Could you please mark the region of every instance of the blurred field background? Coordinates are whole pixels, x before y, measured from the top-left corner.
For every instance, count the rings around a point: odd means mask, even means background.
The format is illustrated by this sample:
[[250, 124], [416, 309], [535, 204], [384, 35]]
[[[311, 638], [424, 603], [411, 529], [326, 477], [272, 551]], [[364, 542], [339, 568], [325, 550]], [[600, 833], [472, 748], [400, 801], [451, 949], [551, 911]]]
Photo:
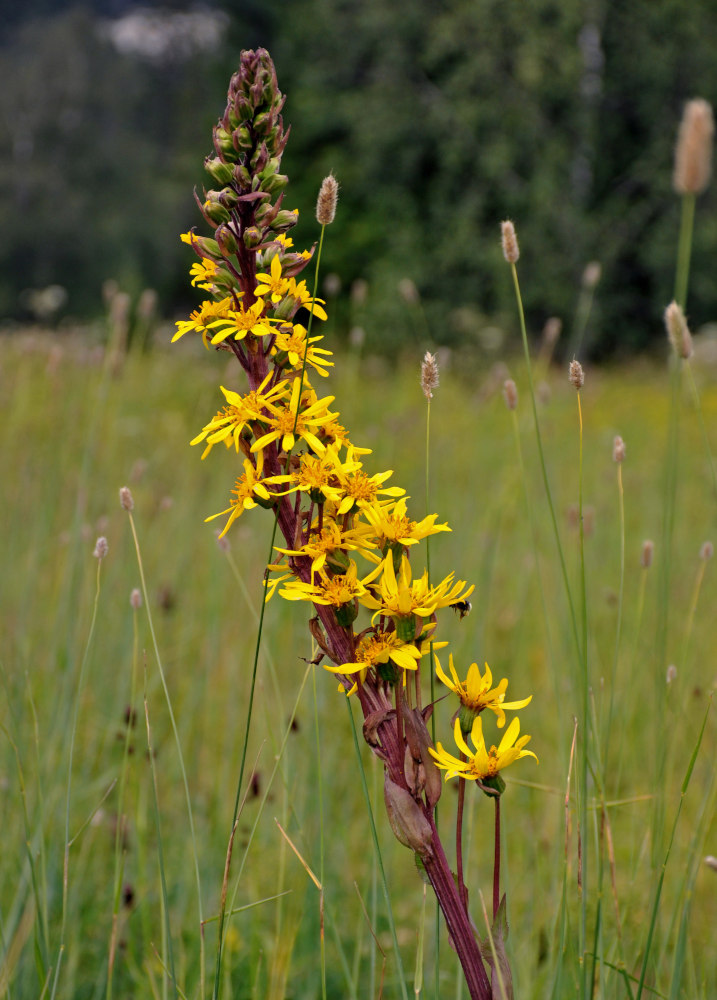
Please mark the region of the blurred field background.
[[[199, 984], [198, 908], [185, 796], [143, 607], [135, 618], [128, 597], [140, 581], [127, 516], [118, 503], [118, 486], [130, 484], [157, 639], [178, 725], [194, 812], [205, 920], [216, 913], [238, 769], [262, 567], [271, 531], [262, 510], [242, 518], [229, 536], [240, 585], [204, 516], [224, 508], [231, 472], [222, 453], [201, 461], [187, 443], [216, 405], [216, 383], [236, 377], [196, 343], [130, 354], [112, 375], [102, 351], [86, 338], [38, 334], [1, 340], [2, 451], [6, 461], [2, 647], [3, 681], [1, 927], [5, 957], [0, 985], [9, 997], [36, 997], [57, 963], [69, 740], [78, 706], [71, 803], [67, 945], [58, 996], [103, 997], [112, 920], [119, 780], [126, 760], [124, 855], [114, 996], [162, 996], [161, 896], [142, 695], [146, 689], [154, 750], [176, 966], [181, 989], [196, 997]], [[590, 645], [596, 714], [604, 725], [612, 669], [620, 556], [614, 433], [625, 438], [626, 567], [623, 633], [615, 685], [616, 714], [607, 775], [622, 933], [628, 964], [641, 950], [654, 879], [651, 847], [656, 739], [665, 741], [668, 762], [663, 784], [668, 825], [715, 677], [713, 565], [708, 565], [692, 628], [688, 624], [703, 543], [714, 527], [709, 470], [695, 413], [687, 403], [681, 420], [678, 501], [671, 579], [668, 654], [678, 673], [669, 686], [654, 653], [658, 629], [662, 474], [669, 387], [665, 368], [638, 364], [617, 370], [589, 370], [584, 396]], [[500, 392], [505, 371], [446, 371], [434, 403], [433, 505], [454, 529], [432, 546], [434, 572], [455, 571], [477, 585], [472, 613], [463, 621], [446, 611], [444, 626], [458, 664], [487, 660], [497, 675], [509, 674], [514, 695], [535, 695], [522, 717], [541, 762], [516, 768], [504, 803], [511, 943], [520, 995], [549, 996], [563, 871], [565, 781], [577, 697], [567, 611], [536, 462], [527, 400], [518, 409], [541, 560], [537, 574], [510, 418]], [[232, 918], [223, 996], [316, 997], [319, 896], [273, 822], [277, 817], [311, 866], [319, 864], [311, 678], [303, 685], [310, 648], [301, 611], [277, 600], [270, 604], [249, 761], [256, 761], [256, 780], [239, 824], [233, 871], [239, 907], [289, 892]], [[381, 967], [353, 883], [357, 885], [389, 958], [384, 996], [398, 995], [347, 716], [333, 679], [318, 668], [317, 687], [327, 819], [327, 935], [330, 996], [377, 996]], [[356, 442], [374, 448], [375, 468], [393, 468], [422, 510], [423, 405], [414, 357], [393, 365], [345, 354], [329, 380]], [[715, 849], [713, 718], [689, 790], [666, 885], [658, 936], [658, 972], [669, 972], [689, 865]], [[577, 585], [577, 420], [574, 390], [555, 368], [546, 376], [541, 407], [548, 461], [572, 582]], [[395, 841], [383, 821], [379, 770], [365, 749], [408, 976], [412, 978], [422, 891], [410, 854]], [[714, 872], [699, 862], [692, 903], [684, 996], [711, 998], [717, 989], [712, 929], [716, 920]], [[489, 886], [492, 809], [472, 795], [468, 863], [472, 892]], [[97, 562], [91, 555], [98, 533], [108, 538], [95, 626], [82, 679], [80, 673], [93, 608]], [[696, 367], [708, 427], [717, 407], [709, 362]], [[456, 996], [454, 958], [444, 940], [442, 995]], [[641, 541], [657, 539], [655, 566], [640, 569]], [[611, 890], [604, 911], [606, 936], [616, 939]], [[642, 573], [645, 577], [644, 615], [637, 620]], [[239, 864], [255, 821], [257, 826], [244, 867]], [[547, 600], [549, 628], [542, 612], [539, 577]], [[664, 710], [667, 724], [660, 735], [655, 721]], [[445, 704], [439, 716], [446, 729], [451, 709]], [[574, 862], [567, 893], [575, 901]], [[523, 390], [522, 366], [510, 370]]]
[[[120, 1], [73, 6], [33, 0], [7, 13], [0, 42], [0, 384], [3, 507], [0, 652], [3, 685], [0, 754], [0, 997], [163, 997], [170, 994], [151, 762], [155, 768], [173, 959], [183, 995], [198, 996], [213, 967], [214, 930], [236, 784], [270, 520], [259, 510], [234, 526], [227, 555], [203, 518], [225, 508], [235, 468], [214, 452], [203, 464], [188, 442], [220, 405], [219, 382], [240, 390], [236, 372], [188, 338], [168, 350], [173, 323], [198, 303], [185, 273], [193, 259], [177, 234], [201, 223], [192, 196], [240, 49], [264, 44], [275, 59], [292, 131], [285, 158], [289, 207], [299, 206], [298, 247], [317, 238], [312, 209], [320, 179], [332, 168], [342, 184], [339, 213], [325, 247], [322, 290], [329, 312], [325, 345], [339, 352], [328, 384], [355, 443], [373, 448], [372, 469], [392, 468], [423, 514], [424, 405], [417, 374], [424, 349], [439, 347], [443, 376], [433, 407], [432, 506], [454, 531], [431, 541], [433, 567], [476, 583], [471, 615], [444, 617], [456, 663], [487, 662], [517, 697], [534, 694], [521, 719], [541, 763], [517, 768], [504, 803], [506, 872], [516, 997], [569, 996], [554, 992], [564, 866], [566, 777], [578, 699], [568, 613], [536, 457], [510, 279], [498, 242], [498, 221], [514, 218], [522, 248], [520, 271], [536, 365], [546, 457], [573, 589], [578, 582], [578, 433], [576, 401], [562, 362], [577, 352], [588, 370], [583, 394], [590, 656], [597, 728], [603, 733], [611, 694], [616, 712], [605, 770], [615, 861], [618, 913], [606, 873], [602, 916], [609, 960], [638, 975], [661, 853], [652, 826], [663, 796], [667, 832], [715, 679], [714, 567], [699, 554], [716, 529], [711, 460], [688, 383], [681, 397], [675, 527], [671, 557], [662, 550], [670, 385], [662, 311], [672, 295], [680, 207], [671, 187], [672, 149], [683, 102], [717, 92], [716, 23], [708, 4], [473, 3], [347, 4], [326, 0], [134, 8]], [[387, 956], [383, 996], [401, 996], [374, 864], [348, 716], [330, 675], [315, 671], [322, 760], [316, 758], [310, 648], [302, 611], [279, 601], [270, 603], [249, 759], [257, 767], [236, 837], [230, 889], [239, 886], [225, 953], [222, 997], [318, 997], [318, 893], [274, 823], [276, 817], [310, 866], [318, 865], [316, 796], [319, 768], [325, 785], [329, 997], [378, 997], [384, 963], [368, 923]], [[717, 996], [715, 873], [700, 860], [716, 852], [714, 718], [710, 718], [684, 806], [665, 885], [647, 985], [674, 983], [675, 960], [684, 965], [671, 999]], [[688, 313], [697, 335], [694, 369], [709, 446], [715, 450], [715, 186], [698, 199]], [[407, 980], [412, 984], [423, 893], [410, 856], [383, 822], [380, 768], [362, 748], [377, 813]], [[117, 500], [122, 485], [132, 489], [151, 612], [177, 724], [196, 826], [198, 889], [179, 758], [146, 618], [128, 599], [140, 582], [129, 523]], [[474, 795], [467, 860], [474, 913], [490, 881], [492, 811]], [[625, 438], [625, 579], [622, 636], [612, 685], [620, 574], [619, 509], [613, 435]], [[502, 383], [515, 377], [530, 515]], [[441, 941], [441, 997], [461, 996], [457, 965], [445, 939]], [[576, 917], [574, 814], [565, 912]], [[93, 547], [98, 534], [109, 539], [98, 595]], [[669, 566], [669, 614], [664, 651], [660, 643], [665, 565]], [[539, 337], [550, 316], [563, 322], [554, 350]], [[656, 540], [655, 565], [643, 571], [639, 555], [644, 538]], [[434, 959], [429, 902], [426, 935], [426, 997]], [[62, 925], [66, 822], [71, 840], [64, 931]], [[605, 967], [598, 996], [618, 996], [615, 976]], [[75, 733], [69, 818], [66, 811], [70, 744]], [[596, 285], [584, 278], [591, 261], [601, 265]], [[154, 753], [148, 753], [144, 691]]]

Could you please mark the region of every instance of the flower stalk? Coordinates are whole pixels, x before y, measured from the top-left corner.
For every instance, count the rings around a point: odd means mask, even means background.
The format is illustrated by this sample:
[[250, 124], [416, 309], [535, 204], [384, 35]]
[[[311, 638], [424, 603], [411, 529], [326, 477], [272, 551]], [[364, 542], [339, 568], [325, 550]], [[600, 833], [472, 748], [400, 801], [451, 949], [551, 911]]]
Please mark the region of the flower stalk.
[[[189, 333], [199, 334], [206, 348], [233, 353], [245, 375], [248, 393], [222, 386], [224, 405], [191, 442], [204, 444], [203, 459], [220, 443], [237, 455], [243, 469], [233, 485], [228, 508], [206, 519], [225, 518], [220, 540], [243, 514], [260, 506], [273, 512], [274, 524], [264, 584], [265, 603], [275, 595], [313, 608], [309, 631], [326, 669], [337, 677], [342, 692], [357, 699], [364, 717], [363, 738], [384, 767], [384, 794], [389, 822], [397, 838], [414, 852], [432, 887], [454, 943], [472, 1000], [491, 1000], [493, 991], [469, 914], [460, 840], [466, 782], [473, 781], [498, 798], [505, 787], [498, 771], [528, 754], [517, 718], [510, 723], [498, 747], [486, 745], [480, 715], [487, 707], [500, 729], [505, 725], [505, 711], [519, 709], [531, 701], [506, 702], [506, 678], [493, 688], [489, 667], [482, 676], [475, 663], [461, 681], [450, 659], [451, 682], [437, 663], [438, 676], [460, 698], [454, 733], [461, 755], [455, 759], [432, 740], [426, 725], [435, 705], [422, 707], [421, 678], [428, 669], [433, 682], [433, 652], [446, 644], [436, 640], [440, 614], [452, 607], [465, 615], [473, 588], [452, 573], [435, 582], [415, 555], [421, 542], [451, 528], [429, 513], [419, 522], [410, 517], [403, 488], [388, 484], [392, 471], [371, 474], [363, 468], [368, 450], [353, 445], [333, 406], [334, 396], [321, 396], [315, 386], [334, 363], [311, 328], [328, 317], [317, 294], [319, 262], [325, 227], [334, 220], [339, 185], [331, 174], [322, 183], [315, 214], [321, 227], [313, 292], [299, 276], [316, 251], [296, 251], [288, 234], [299, 214], [282, 207], [287, 178], [279, 172], [287, 136], [281, 116], [284, 101], [267, 51], [242, 52], [240, 68], [231, 80], [225, 113], [214, 130], [215, 154], [204, 163], [215, 186], [196, 200], [214, 238], [189, 233], [182, 236], [200, 258], [191, 268], [192, 283], [212, 295], [187, 320], [178, 323], [174, 340]], [[440, 770], [461, 778], [457, 844], [458, 877], [454, 877], [439, 835], [435, 812], [442, 788]], [[235, 824], [243, 779], [263, 619], [261, 612], [234, 818]], [[426, 355], [421, 383], [428, 402], [438, 381], [434, 357]], [[219, 914], [215, 997], [220, 977], [225, 911]], [[497, 843], [493, 909], [498, 910], [500, 857]], [[475, 751], [464, 741], [469, 732]]]

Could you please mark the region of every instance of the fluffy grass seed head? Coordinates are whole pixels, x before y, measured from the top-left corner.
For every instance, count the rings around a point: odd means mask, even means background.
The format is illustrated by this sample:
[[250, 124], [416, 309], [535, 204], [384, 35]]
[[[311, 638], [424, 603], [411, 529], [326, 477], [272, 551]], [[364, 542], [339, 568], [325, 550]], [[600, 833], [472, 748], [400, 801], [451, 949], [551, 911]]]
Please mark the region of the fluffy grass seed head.
[[613, 461], [620, 464], [624, 461], [626, 452], [624, 441], [620, 435], [616, 435], [613, 444]]
[[701, 193], [708, 185], [711, 174], [712, 146], [714, 130], [713, 115], [711, 105], [703, 99], [694, 99], [687, 102], [679, 128], [675, 154], [673, 181], [675, 191], [680, 195]]
[[642, 542], [641, 558], [640, 562], [643, 569], [647, 569], [652, 565], [654, 554], [654, 542], [648, 539]]
[[141, 608], [142, 604], [142, 596], [140, 590], [137, 588], [133, 588], [130, 595], [130, 604], [133, 610], [137, 611]]
[[337, 203], [339, 186], [333, 174], [329, 174], [324, 179], [321, 185], [317, 201], [316, 212], [316, 216], [317, 220], [322, 226], [331, 224], [334, 221]]
[[433, 390], [439, 385], [439, 370], [437, 360], [435, 355], [427, 351], [423, 359], [421, 367], [421, 386], [424, 395], [428, 401], [433, 397]]
[[664, 317], [668, 338], [676, 355], [685, 360], [689, 359], [693, 353], [692, 337], [687, 324], [684, 312], [677, 302], [673, 301], [668, 306], [665, 311]]
[[120, 488], [119, 493], [120, 505], [125, 511], [130, 512], [134, 510], [134, 502], [132, 494], [128, 486], [124, 486]]
[[512, 379], [505, 379], [503, 387], [503, 396], [508, 410], [513, 411], [517, 408], [518, 402], [518, 392], [516, 384]]
[[501, 223], [501, 238], [503, 254], [507, 262], [514, 265], [519, 260], [519, 248], [514, 225], [512, 221], [506, 220]]
[[670, 664], [667, 669], [666, 674], [666, 684], [669, 685], [676, 679], [677, 675], [677, 669], [674, 664]]
[[702, 544], [700, 551], [700, 559], [705, 562], [709, 560], [713, 557], [714, 551], [713, 543], [708, 540]]
[[108, 543], [106, 537], [102, 536], [97, 538], [93, 553], [94, 557], [101, 561], [107, 554], [108, 550]]
[[593, 291], [600, 281], [602, 274], [602, 267], [599, 261], [590, 261], [585, 267], [582, 277], [582, 283], [585, 289]]
[[575, 359], [570, 362], [569, 369], [569, 380], [574, 387], [579, 391], [583, 386], [585, 380], [583, 366]]

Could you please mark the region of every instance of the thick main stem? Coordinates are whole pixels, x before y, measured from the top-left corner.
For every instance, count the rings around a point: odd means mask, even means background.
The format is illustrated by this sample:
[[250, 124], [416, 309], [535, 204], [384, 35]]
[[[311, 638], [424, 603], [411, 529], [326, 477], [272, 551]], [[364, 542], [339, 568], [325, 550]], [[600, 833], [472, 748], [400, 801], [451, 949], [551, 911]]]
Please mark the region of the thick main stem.
[[455, 881], [449, 865], [433, 819], [432, 810], [426, 810], [426, 816], [431, 826], [433, 834], [431, 859], [423, 859], [425, 870], [436, 895], [461, 964], [470, 996], [474, 1000], [492, 1000], [492, 990], [483, 963], [470, 919], [461, 901]]

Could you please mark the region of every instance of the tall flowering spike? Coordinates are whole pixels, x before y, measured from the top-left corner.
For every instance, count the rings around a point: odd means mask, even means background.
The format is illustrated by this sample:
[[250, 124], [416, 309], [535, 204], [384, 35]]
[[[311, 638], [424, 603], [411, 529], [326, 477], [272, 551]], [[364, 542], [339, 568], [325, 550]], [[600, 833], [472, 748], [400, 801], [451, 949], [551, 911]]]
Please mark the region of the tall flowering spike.
[[665, 309], [665, 322], [668, 338], [677, 356], [685, 360], [689, 359], [693, 354], [692, 338], [682, 308], [674, 301]]
[[205, 159], [205, 167], [218, 188], [207, 191], [200, 205], [204, 217], [215, 230], [220, 252], [225, 257], [240, 250], [239, 238], [248, 249], [255, 249], [268, 239], [269, 229], [276, 238], [297, 222], [297, 212], [279, 211], [288, 178], [279, 172], [282, 156], [288, 137], [288, 130], [284, 131], [281, 113], [285, 98], [279, 89], [273, 63], [266, 49], [242, 51], [239, 70], [231, 78], [224, 115], [214, 128], [213, 137], [216, 156]]
[[673, 180], [674, 188], [678, 194], [698, 194], [705, 190], [709, 182], [711, 174], [712, 148], [714, 129], [713, 115], [711, 105], [703, 99], [695, 99], [687, 102], [679, 129], [675, 153], [675, 160]]

